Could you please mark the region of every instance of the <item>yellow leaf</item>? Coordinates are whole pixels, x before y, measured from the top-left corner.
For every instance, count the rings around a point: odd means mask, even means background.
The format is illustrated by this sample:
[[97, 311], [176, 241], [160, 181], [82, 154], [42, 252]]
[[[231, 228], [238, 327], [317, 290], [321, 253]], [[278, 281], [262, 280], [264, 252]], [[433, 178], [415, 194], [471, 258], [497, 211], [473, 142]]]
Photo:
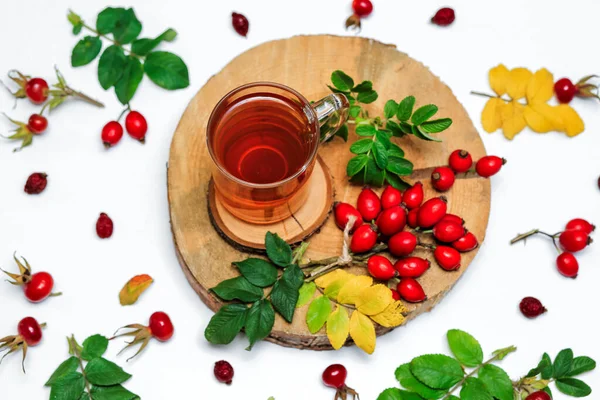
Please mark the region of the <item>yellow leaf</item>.
[[566, 104], [562, 104], [555, 107], [555, 108], [563, 123], [563, 131], [570, 137], [575, 136], [583, 132], [585, 127], [583, 122], [581, 118], [575, 110], [570, 106]]
[[373, 315], [378, 314], [385, 310], [386, 308], [393, 300], [392, 294], [389, 288], [382, 284], [378, 284], [361, 291], [355, 301], [356, 308], [362, 313], [368, 315]]
[[372, 354], [374, 352], [376, 343], [376, 334], [374, 325], [370, 319], [359, 311], [355, 310], [352, 314], [350, 321], [349, 332], [356, 345], [368, 354]]
[[337, 301], [340, 303], [344, 304], [355, 305], [356, 299], [363, 289], [370, 287], [373, 283], [373, 279], [369, 276], [354, 276], [341, 289], [338, 294]]
[[322, 288], [326, 288], [328, 286], [333, 282], [339, 278], [345, 276], [349, 275], [345, 270], [341, 269], [338, 269], [334, 271], [320, 277], [315, 280], [316, 285]]
[[350, 274], [346, 274], [333, 281], [333, 282], [324, 289], [324, 294], [331, 299], [337, 299], [340, 290], [355, 276]]
[[562, 120], [554, 108], [546, 103], [537, 103], [525, 106], [524, 115], [527, 124], [534, 132], [541, 133], [546, 133], [554, 130], [559, 131], [563, 131], [563, 125]]
[[532, 77], [533, 76], [532, 72], [525, 68], [515, 68], [510, 71], [509, 78], [506, 88], [507, 93], [510, 98], [516, 100], [523, 98], [526, 94], [528, 84]]
[[501, 110], [503, 133], [507, 139], [511, 140], [527, 126], [524, 116], [524, 112], [525, 106], [515, 101], [504, 104]]
[[509, 71], [503, 64], [499, 64], [499, 65], [493, 68], [489, 72], [489, 81], [491, 87], [498, 96], [501, 96], [506, 93], [506, 88], [509, 78]]
[[335, 350], [339, 350], [345, 343], [348, 337], [350, 328], [350, 320], [348, 316], [348, 311], [343, 307], [338, 306], [334, 312], [330, 314], [327, 320], [327, 335], [332, 346]]
[[481, 120], [484, 130], [489, 133], [493, 133], [494, 132], [502, 127], [502, 123], [501, 112], [504, 105], [504, 101], [498, 98], [490, 98], [487, 102], [482, 112]]
[[371, 319], [378, 323], [379, 325], [390, 328], [399, 326], [404, 322], [405, 318], [402, 313], [406, 311], [406, 309], [403, 304], [399, 301], [394, 301], [382, 312], [378, 314], [371, 316]]
[[551, 99], [554, 93], [554, 82], [553, 75], [547, 69], [543, 68], [535, 72], [535, 73], [527, 85], [526, 97], [529, 104], [538, 103], [538, 102], [545, 103]]
[[144, 274], [135, 276], [128, 281], [119, 293], [119, 297], [121, 305], [131, 305], [135, 303], [143, 292], [153, 283], [153, 279], [148, 275]]

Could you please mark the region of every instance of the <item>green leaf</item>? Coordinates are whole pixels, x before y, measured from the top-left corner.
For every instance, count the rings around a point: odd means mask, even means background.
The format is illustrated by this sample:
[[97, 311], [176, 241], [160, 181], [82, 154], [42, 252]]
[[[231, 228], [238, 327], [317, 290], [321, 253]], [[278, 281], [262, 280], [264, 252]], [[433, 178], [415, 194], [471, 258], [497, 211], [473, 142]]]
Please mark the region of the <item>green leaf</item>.
[[372, 86], [373, 86], [371, 81], [364, 81], [357, 85], [353, 88], [350, 90], [353, 92], [359, 93], [372, 91]]
[[298, 308], [308, 304], [313, 297], [316, 291], [316, 284], [313, 282], [306, 282], [300, 287], [299, 292], [299, 297], [296, 306]]
[[570, 371], [565, 376], [571, 377], [590, 371], [594, 370], [596, 367], [596, 362], [592, 358], [585, 356], [581, 356], [573, 359]]
[[221, 308], [211, 319], [205, 330], [205, 337], [210, 343], [217, 344], [228, 344], [232, 342], [243, 327], [246, 319], [247, 311], [247, 307], [242, 304], [228, 304], [221, 307]]
[[247, 350], [250, 350], [256, 342], [265, 339], [272, 331], [275, 319], [275, 314], [271, 304], [268, 300], [264, 299], [255, 303], [254, 303], [247, 313], [245, 324], [245, 331], [250, 343]]
[[399, 104], [393, 100], [388, 100], [385, 105], [384, 108], [384, 115], [386, 119], [389, 119], [396, 115], [398, 111]]
[[388, 171], [387, 170], [386, 178], [387, 182], [395, 188], [399, 190], [404, 191], [412, 186], [403, 180], [397, 175]]
[[74, 25], [72, 29], [72, 33], [75, 35], [77, 35], [81, 32], [83, 28], [83, 24], [81, 22], [80, 24]]
[[550, 398], [553, 399], [553, 395], [551, 390], [549, 386], [547, 386], [543, 389], [541, 389], [545, 392], [550, 395]]
[[488, 392], [485, 386], [482, 381], [476, 378], [471, 377], [466, 379], [466, 380], [462, 387], [460, 394], [460, 398], [463, 400], [493, 400], [493, 396]]
[[371, 139], [365, 138], [367, 139], [361, 139], [357, 141], [350, 146], [350, 151], [355, 154], [363, 154], [369, 152], [373, 146], [373, 142], [372, 139]]
[[338, 90], [345, 91], [349, 91], [353, 88], [354, 84], [353, 79], [346, 74], [342, 70], [337, 70], [332, 73], [331, 78], [332, 83]]
[[128, 104], [133, 97], [143, 77], [143, 67], [140, 61], [136, 58], [129, 56], [122, 75], [115, 85], [115, 92], [120, 102], [124, 105]]
[[401, 389], [393, 388], [388, 388], [383, 391], [377, 398], [377, 400], [403, 400], [402, 394], [400, 390]]
[[49, 400], [79, 400], [80, 397], [84, 390], [85, 384], [85, 380], [82, 374], [77, 372], [70, 372], [52, 385]]
[[130, 43], [138, 37], [141, 32], [142, 28], [142, 24], [137, 18], [133, 9], [129, 8], [120, 14], [119, 18], [111, 32], [113, 33], [113, 36], [117, 42], [121, 44], [125, 44]]
[[83, 348], [81, 356], [84, 360], [89, 361], [95, 358], [102, 357], [106, 351], [109, 343], [107, 338], [101, 335], [97, 334], [86, 338], [83, 343]]
[[263, 290], [249, 282], [245, 277], [241, 276], [229, 279], [221, 282], [215, 287], [211, 289], [218, 297], [224, 300], [229, 301], [237, 299], [243, 302], [254, 302], [260, 300], [263, 296]]
[[410, 370], [410, 364], [406, 363], [398, 367], [395, 372], [395, 376], [401, 386], [409, 390], [417, 393], [424, 398], [429, 399], [439, 399], [445, 395], [447, 391], [445, 390], [432, 389], [421, 382], [414, 376]]
[[399, 124], [392, 120], [388, 120], [386, 123], [386, 129], [390, 130], [395, 137], [401, 137], [405, 135], [405, 132], [402, 131]]
[[92, 400], [89, 394], [85, 392], [84, 392], [78, 400]]
[[469, 367], [476, 367], [483, 363], [483, 351], [478, 341], [471, 335], [461, 330], [454, 329], [447, 332], [447, 337], [450, 348], [457, 360], [463, 365]]
[[350, 95], [350, 91], [349, 90], [347, 91], [340, 90], [330, 85], [327, 85], [330, 90], [334, 93], [344, 94], [348, 99], [351, 106], [352, 105], [354, 104], [354, 98]]
[[44, 386], [51, 386], [61, 380], [67, 376], [71, 373], [76, 372], [79, 365], [77, 357], [72, 356], [59, 365], [45, 384]]
[[67, 16], [68, 21], [72, 24], [73, 27], [77, 26], [82, 24], [82, 20], [80, 16], [72, 11], [70, 9], [69, 12]]
[[368, 155], [363, 154], [352, 158], [348, 163], [347, 166], [346, 171], [348, 176], [351, 177], [355, 175], [363, 169], [367, 163], [369, 159]]
[[457, 383], [462, 380], [464, 376], [464, 372], [459, 362], [448, 356], [439, 354], [433, 354], [431, 355], [424, 355], [413, 359], [410, 364], [410, 368], [413, 375], [420, 381], [431, 388], [438, 389], [449, 389]]
[[527, 377], [534, 377], [538, 375], [544, 371], [551, 377], [553, 370], [552, 366], [552, 362], [550, 358], [546, 352], [538, 364], [536, 368], [533, 369], [528, 372]]
[[362, 109], [360, 106], [355, 105], [350, 107], [349, 112], [350, 117], [355, 118], [359, 115]]
[[386, 168], [387, 170], [400, 176], [407, 176], [411, 174], [413, 170], [413, 164], [409, 160], [402, 158], [393, 156], [388, 158], [388, 163]]
[[347, 142], [349, 133], [347, 124], [343, 124], [334, 135], [341, 138], [345, 141], [343, 142]]
[[541, 360], [545, 360], [546, 365], [545, 366], [541, 371], [541, 375], [542, 379], [550, 379], [554, 373], [554, 368], [551, 357], [546, 353], [545, 352]]
[[587, 384], [582, 381], [578, 379], [572, 378], [564, 378], [556, 380], [556, 386], [558, 390], [567, 395], [575, 397], [585, 397], [591, 394], [592, 390]]
[[286, 321], [290, 322], [292, 321], [299, 295], [299, 289], [302, 285], [304, 275], [297, 265], [292, 265], [286, 269], [283, 275], [275, 284], [271, 293], [271, 300], [275, 309]]
[[438, 107], [432, 104], [431, 104], [420, 107], [416, 110], [411, 117], [411, 121], [413, 125], [420, 125], [429, 120], [432, 116], [436, 114], [438, 110]]
[[367, 124], [361, 124], [356, 127], [356, 134], [360, 136], [373, 136], [376, 134], [377, 130], [373, 125]]
[[96, 30], [101, 34], [106, 34], [111, 33], [114, 31], [118, 21], [119, 21], [125, 12], [125, 8], [116, 8], [108, 7], [98, 14], [96, 25]]
[[119, 80], [123, 74], [123, 71], [127, 63], [127, 59], [121, 47], [115, 45], [111, 45], [105, 50], [99, 60], [98, 69], [98, 79], [103, 89], [106, 90], [115, 85]]
[[451, 126], [452, 122], [451, 118], [444, 118], [436, 120], [424, 122], [420, 125], [420, 131], [428, 133], [438, 133], [443, 131], [447, 129]]
[[375, 91], [371, 90], [364, 92], [360, 92], [357, 97], [357, 101], [365, 104], [369, 104], [372, 103], [377, 100], [379, 94]]
[[286, 281], [292, 287], [299, 291], [300, 287], [303, 285], [305, 276], [301, 269], [294, 263], [285, 269], [280, 280]]
[[561, 378], [566, 376], [570, 372], [573, 361], [573, 351], [570, 349], [564, 349], [559, 352], [555, 360], [553, 365], [554, 369], [553, 376], [555, 378]]
[[373, 158], [369, 158], [369, 159], [365, 168], [364, 183], [369, 184], [376, 186], [382, 186], [385, 180], [386, 176], [385, 170], [381, 169], [377, 164]]
[[239, 270], [243, 277], [247, 279], [251, 284], [262, 288], [272, 286], [277, 279], [278, 273], [277, 269], [269, 262], [265, 260], [256, 258], [249, 258], [239, 262], [232, 262]]
[[378, 141], [374, 141], [376, 142], [373, 142], [373, 153], [375, 161], [377, 164], [382, 170], [386, 168], [388, 163], [388, 156], [387, 151], [382, 143]]
[[120, 385], [114, 385], [106, 387], [96, 386], [92, 386], [91, 393], [94, 400], [130, 400], [139, 399], [139, 396], [129, 391]]
[[429, 141], [441, 142], [442, 140], [431, 136], [422, 130], [420, 126], [419, 127], [415, 126], [412, 126], [413, 134], [420, 139], [424, 140]]
[[145, 71], [148, 76], [154, 83], [163, 88], [169, 90], [173, 90], [185, 88], [189, 86], [189, 75], [187, 66], [180, 57], [170, 52], [157, 51], [149, 54], [146, 58], [145, 65]]
[[501, 368], [491, 364], [482, 366], [479, 371], [478, 376], [485, 386], [490, 394], [491, 394], [496, 398], [500, 400], [513, 400], [513, 388], [511, 379], [505, 371]]
[[164, 41], [171, 42], [176, 38], [177, 32], [170, 28], [164, 32], [160, 35], [154, 39], [144, 38], [135, 40], [132, 44], [132, 52], [137, 55], [144, 56], [146, 55], [156, 48], [160, 43]]
[[102, 42], [99, 37], [90, 36], [86, 36], [80, 40], [74, 48], [72, 52], [71, 59], [71, 63], [73, 67], [83, 66], [88, 64], [96, 58], [100, 52], [102, 47]]
[[409, 120], [412, 114], [414, 106], [416, 100], [414, 96], [408, 96], [402, 100], [399, 104], [396, 116], [399, 121], [405, 122]]
[[309, 331], [313, 334], [317, 333], [325, 324], [329, 316], [332, 311], [331, 303], [328, 297], [324, 296], [320, 296], [311, 302], [307, 312], [306, 320]]
[[401, 122], [399, 125], [402, 132], [406, 134], [412, 134], [413, 132], [413, 126], [406, 122]]
[[275, 233], [267, 232], [265, 239], [266, 251], [269, 259], [275, 264], [281, 267], [286, 267], [291, 264], [292, 260], [292, 250], [290, 246], [282, 239]]
[[388, 151], [388, 155], [391, 156], [402, 158], [403, 158], [405, 154], [403, 150], [397, 145], [393, 143], [391, 143]]
[[508, 355], [516, 351], [518, 349], [514, 346], [510, 346], [508, 347], [496, 350], [492, 353], [498, 360], [502, 360]]
[[87, 380], [94, 385], [105, 386], [109, 386], [122, 383], [128, 380], [132, 376], [125, 372], [121, 367], [114, 363], [103, 358], [95, 358], [88, 362], [85, 368], [85, 372]]
[[380, 142], [384, 147], [386, 151], [387, 150], [391, 148], [391, 143], [388, 132], [380, 130], [378, 130], [375, 135], [376, 139], [376, 141]]

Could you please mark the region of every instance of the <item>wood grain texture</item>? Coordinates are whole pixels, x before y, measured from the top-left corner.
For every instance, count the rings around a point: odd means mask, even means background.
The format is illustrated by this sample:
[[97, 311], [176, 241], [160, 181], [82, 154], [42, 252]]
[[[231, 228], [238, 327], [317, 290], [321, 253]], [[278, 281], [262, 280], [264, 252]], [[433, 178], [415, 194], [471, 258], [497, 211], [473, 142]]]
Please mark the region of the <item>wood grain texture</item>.
[[[359, 37], [301, 36], [265, 43], [240, 55], [209, 80], [191, 101], [174, 133], [168, 167], [168, 192], [172, 231], [179, 260], [186, 276], [195, 290], [211, 310], [216, 311], [222, 304], [208, 289], [237, 274], [230, 262], [245, 259], [249, 254], [237, 250], [225, 241], [213, 227], [208, 214], [207, 197], [210, 179], [210, 160], [205, 143], [205, 128], [211, 111], [221, 97], [236, 86], [255, 81], [273, 81], [287, 85], [299, 91], [309, 99], [319, 99], [328, 93], [327, 85], [332, 71], [340, 69], [357, 79], [372, 80], [380, 100], [368, 106], [372, 115], [382, 115], [385, 101], [392, 98], [398, 101], [408, 95], [417, 97], [417, 106], [433, 103], [439, 106], [439, 116], [453, 118], [453, 125], [440, 135], [442, 143], [426, 142], [410, 137], [394, 140], [419, 170], [446, 164], [451, 151], [458, 148], [469, 150], [475, 160], [485, 155], [483, 144], [467, 113], [448, 87], [426, 67], [390, 45]], [[463, 216], [467, 227], [482, 242], [484, 238], [490, 210], [490, 180], [469, 176], [458, 181], [446, 195], [449, 200], [449, 212]], [[463, 255], [461, 269], [454, 272], [445, 272], [434, 264], [420, 280], [429, 299], [421, 304], [409, 304], [408, 321], [429, 310], [439, 302], [467, 269], [477, 251]], [[272, 334], [267, 340], [285, 346], [322, 350], [331, 349], [324, 330], [312, 336], [308, 331], [305, 321], [306, 307], [297, 310], [292, 325], [277, 317]], [[336, 201], [355, 202], [361, 187], [348, 184], [345, 167], [352, 155], [348, 150], [348, 145], [337, 139], [321, 147], [319, 154], [327, 165], [333, 179]], [[307, 256], [314, 260], [338, 255], [342, 245], [342, 233], [329, 217], [318, 234], [311, 237]], [[427, 198], [436, 195], [424, 172], [418, 174], [424, 183]], [[376, 333], [383, 334], [390, 330], [379, 327]], [[349, 143], [358, 137], [351, 131]], [[421, 253], [426, 257], [432, 259], [431, 254]]]

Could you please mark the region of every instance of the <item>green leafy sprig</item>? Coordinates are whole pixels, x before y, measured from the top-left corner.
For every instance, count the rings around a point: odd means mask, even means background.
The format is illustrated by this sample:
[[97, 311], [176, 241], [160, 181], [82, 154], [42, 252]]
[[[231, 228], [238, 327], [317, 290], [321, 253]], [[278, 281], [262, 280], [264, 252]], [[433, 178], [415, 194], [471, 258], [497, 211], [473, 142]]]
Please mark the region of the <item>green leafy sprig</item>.
[[388, 388], [379, 395], [377, 400], [413, 400], [436, 399], [446, 400], [450, 399], [475, 400], [523, 400], [531, 393], [542, 390], [553, 396], [549, 385], [554, 381], [558, 390], [565, 394], [576, 397], [585, 397], [591, 394], [591, 388], [582, 381], [573, 377], [595, 369], [596, 365], [595, 361], [588, 357], [574, 357], [571, 349], [562, 350], [553, 362], [546, 353], [537, 367], [533, 369], [523, 378], [517, 381], [512, 381], [507, 373], [494, 363], [503, 359], [512, 352], [516, 351], [516, 347], [512, 346], [494, 351], [491, 358], [485, 361], [483, 351], [478, 341], [468, 333], [458, 330], [450, 330], [447, 334], [448, 344], [454, 357], [441, 354], [432, 354], [416, 357], [411, 361], [398, 367], [395, 374], [401, 388]]
[[50, 400], [138, 400], [140, 397], [126, 389], [121, 385], [132, 376], [116, 364], [102, 357], [108, 346], [108, 339], [101, 335], [95, 335], [88, 337], [81, 347], [73, 336], [67, 338], [68, 342], [70, 358], [61, 363], [44, 385], [51, 388]]
[[[398, 102], [392, 99], [388, 100], [385, 104], [383, 117], [371, 117], [364, 106], [375, 102], [379, 97], [371, 81], [364, 81], [356, 85], [353, 79], [342, 71], [336, 69], [331, 76], [331, 81], [333, 85], [328, 87], [334, 92], [344, 94], [350, 102], [349, 119], [348, 123], [356, 126], [355, 132], [362, 138], [351, 145], [350, 151], [357, 155], [348, 162], [347, 169], [347, 174], [353, 182], [381, 186], [386, 182], [398, 189], [403, 190], [410, 186], [402, 178], [411, 174], [413, 170], [413, 164], [404, 157], [405, 153], [400, 147], [391, 141], [391, 137], [400, 137], [411, 135], [426, 141], [442, 141], [431, 134], [439, 133], [449, 128], [453, 121], [449, 118], [430, 120], [438, 112], [438, 107], [432, 104], [422, 106], [414, 110], [416, 100], [414, 96], [409, 96]], [[348, 129], [346, 125], [337, 135], [347, 141]]]
[[171, 42], [177, 37], [177, 32], [170, 28], [155, 38], [138, 38], [142, 30], [142, 24], [137, 18], [133, 9], [107, 7], [97, 17], [95, 28], [89, 25], [78, 15], [69, 10], [68, 19], [73, 27], [73, 32], [76, 36], [84, 29], [92, 34], [86, 36], [77, 43], [72, 52], [71, 61], [73, 67], [77, 67], [87, 65], [100, 55], [103, 45], [102, 38], [112, 44], [103, 51], [98, 64], [98, 79], [102, 87], [107, 90], [113, 86], [119, 101], [123, 104], [128, 104], [134, 95], [145, 73], [156, 85], [168, 90], [174, 90], [189, 87], [189, 79], [188, 68], [181, 58], [173, 53], [154, 50], [163, 42]]

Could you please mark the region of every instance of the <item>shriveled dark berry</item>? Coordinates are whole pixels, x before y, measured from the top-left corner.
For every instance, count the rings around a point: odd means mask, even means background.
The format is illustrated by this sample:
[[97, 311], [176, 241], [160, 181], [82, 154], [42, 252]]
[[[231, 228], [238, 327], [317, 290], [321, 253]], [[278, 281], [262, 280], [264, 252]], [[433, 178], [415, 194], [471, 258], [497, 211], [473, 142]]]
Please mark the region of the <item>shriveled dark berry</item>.
[[248, 33], [249, 29], [249, 22], [247, 18], [243, 15], [238, 13], [233, 12], [232, 15], [232, 25], [235, 31], [240, 35], [246, 37]]
[[528, 318], [535, 318], [546, 312], [547, 310], [543, 305], [540, 300], [533, 297], [525, 297], [520, 304], [520, 309], [524, 316]]
[[103, 239], [110, 238], [113, 232], [113, 222], [111, 218], [105, 213], [101, 213], [97, 221], [96, 226], [96, 231], [98, 236]]
[[38, 194], [42, 192], [46, 188], [47, 184], [47, 178], [49, 176], [45, 173], [32, 173], [28, 178], [25, 185], [24, 190], [27, 194]]
[[435, 15], [432, 17], [431, 22], [439, 26], [447, 26], [453, 23], [455, 19], [455, 11], [451, 8], [446, 7], [437, 11]]
[[234, 377], [234, 372], [233, 368], [229, 362], [222, 360], [216, 362], [214, 368], [214, 374], [217, 380], [222, 383], [228, 384], [228, 385], [232, 383], [233, 375]]

